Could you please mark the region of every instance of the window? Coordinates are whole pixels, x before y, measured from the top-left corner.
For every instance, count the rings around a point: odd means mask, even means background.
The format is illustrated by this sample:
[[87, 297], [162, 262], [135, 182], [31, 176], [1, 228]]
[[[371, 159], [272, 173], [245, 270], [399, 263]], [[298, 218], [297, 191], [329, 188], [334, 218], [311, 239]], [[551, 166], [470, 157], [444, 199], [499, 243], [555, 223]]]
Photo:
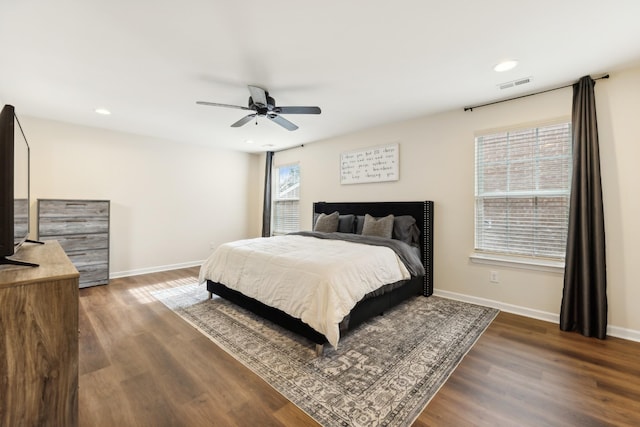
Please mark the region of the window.
[[298, 164], [282, 166], [275, 169], [275, 182], [273, 204], [273, 222], [272, 226], [274, 235], [283, 234], [299, 230], [299, 200], [300, 178], [300, 170]]
[[564, 260], [567, 235], [572, 161], [571, 152], [571, 133], [570, 122], [541, 127], [476, 136], [475, 250], [503, 255], [514, 255]]

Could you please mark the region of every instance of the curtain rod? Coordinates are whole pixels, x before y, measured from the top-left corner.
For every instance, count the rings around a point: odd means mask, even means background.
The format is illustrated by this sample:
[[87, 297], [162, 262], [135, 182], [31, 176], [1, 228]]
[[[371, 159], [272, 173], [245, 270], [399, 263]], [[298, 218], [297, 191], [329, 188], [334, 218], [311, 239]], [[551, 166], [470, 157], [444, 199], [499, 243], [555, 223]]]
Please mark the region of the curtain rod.
[[[474, 108], [479, 108], [496, 104], [509, 101], [515, 100], [531, 96], [545, 93], [565, 88], [573, 86], [574, 83], [570, 84], [537, 92], [532, 93], [511, 98], [504, 99], [492, 102], [474, 106], [468, 107], [464, 107], [464, 111], [473, 111]], [[610, 74], [606, 74], [606, 75], [593, 79], [594, 81], [602, 79], [608, 79]]]
[[304, 144], [299, 144], [301, 145], [296, 145], [289, 147], [283, 148], [279, 150], [273, 150], [274, 153], [277, 153], [293, 149], [297, 148], [301, 148], [304, 147]]

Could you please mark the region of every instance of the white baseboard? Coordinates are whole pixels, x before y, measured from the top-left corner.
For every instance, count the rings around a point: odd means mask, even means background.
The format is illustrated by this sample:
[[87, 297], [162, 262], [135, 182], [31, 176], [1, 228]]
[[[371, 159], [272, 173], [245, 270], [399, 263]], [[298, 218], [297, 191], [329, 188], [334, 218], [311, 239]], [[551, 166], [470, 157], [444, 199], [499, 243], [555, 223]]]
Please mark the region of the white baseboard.
[[640, 331], [629, 329], [624, 328], [616, 326], [607, 326], [607, 334], [614, 337], [625, 339], [633, 341], [640, 342]]
[[160, 266], [146, 268], [126, 271], [110, 273], [110, 279], [133, 276], [144, 274], [166, 271], [198, 266], [202, 265], [204, 263], [204, 259], [199, 261], [194, 261], [176, 264]]
[[[507, 312], [549, 322], [559, 324], [559, 314], [542, 311], [483, 298], [476, 297], [458, 293], [434, 289], [434, 295], [450, 299], [491, 307]], [[640, 331], [614, 326], [608, 325], [607, 330], [607, 335], [614, 337], [640, 342]]]

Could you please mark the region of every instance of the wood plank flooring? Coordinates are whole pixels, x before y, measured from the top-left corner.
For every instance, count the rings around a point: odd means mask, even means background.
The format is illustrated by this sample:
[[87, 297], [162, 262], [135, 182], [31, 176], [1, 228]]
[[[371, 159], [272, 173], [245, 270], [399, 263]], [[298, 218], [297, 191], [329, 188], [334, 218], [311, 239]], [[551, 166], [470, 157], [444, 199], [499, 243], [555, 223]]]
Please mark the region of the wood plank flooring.
[[[313, 426], [315, 422], [250, 371], [151, 296], [149, 291], [191, 283], [197, 279], [198, 268], [190, 268], [112, 280], [110, 285], [80, 289], [79, 423], [83, 426]], [[640, 426], [640, 343], [613, 338], [602, 341], [559, 331], [557, 325], [501, 312], [417, 420], [416, 426]]]

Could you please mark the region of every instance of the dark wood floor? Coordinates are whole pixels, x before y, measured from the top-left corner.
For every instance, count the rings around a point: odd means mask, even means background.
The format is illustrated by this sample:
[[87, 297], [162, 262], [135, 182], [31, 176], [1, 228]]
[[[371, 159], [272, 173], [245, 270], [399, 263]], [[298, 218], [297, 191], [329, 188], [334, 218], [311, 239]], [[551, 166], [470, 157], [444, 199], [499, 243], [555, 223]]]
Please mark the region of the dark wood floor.
[[[150, 291], [189, 283], [196, 280], [198, 269], [192, 268], [112, 280], [109, 285], [80, 290], [80, 363], [79, 418], [81, 426], [304, 426], [317, 424], [258, 377], [149, 295]], [[560, 332], [556, 325], [501, 312], [417, 420], [415, 426], [636, 426], [640, 425], [640, 343], [611, 338], [603, 341], [585, 338], [578, 334]]]

